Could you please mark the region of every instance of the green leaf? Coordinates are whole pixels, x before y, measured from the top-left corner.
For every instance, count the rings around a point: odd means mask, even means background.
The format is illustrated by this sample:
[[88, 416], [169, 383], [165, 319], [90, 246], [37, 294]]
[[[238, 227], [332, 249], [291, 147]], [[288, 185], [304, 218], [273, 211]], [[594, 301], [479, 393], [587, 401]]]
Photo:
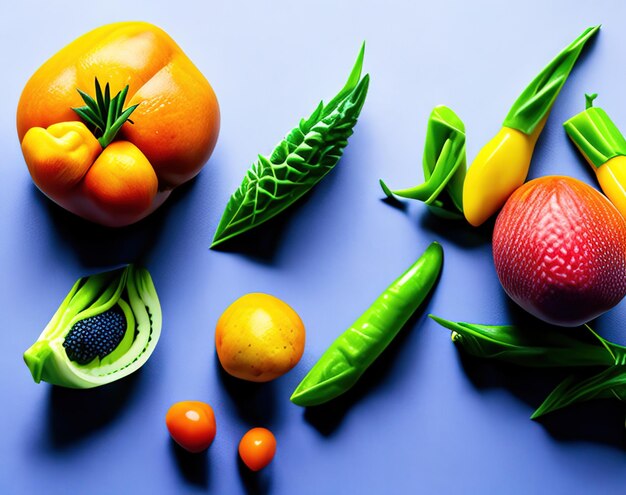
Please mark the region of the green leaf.
[[572, 375], [557, 386], [533, 414], [532, 419], [575, 403], [594, 399], [611, 398], [626, 402], [626, 347], [611, 342], [601, 337], [588, 326], [564, 329], [554, 327], [538, 328], [523, 328], [511, 325], [482, 325], [450, 321], [431, 315], [431, 318], [452, 332], [452, 340], [466, 352], [477, 357], [497, 360], [528, 367], [560, 367], [594, 369], [584, 375]]
[[626, 366], [616, 364], [600, 372], [583, 376], [570, 376], [558, 385], [534, 412], [530, 418], [535, 419], [548, 413], [580, 402], [598, 399], [614, 398], [622, 401], [626, 401]]
[[101, 130], [99, 121], [98, 116], [94, 115], [90, 108], [86, 106], [78, 108], [72, 108], [77, 114], [88, 126], [92, 127], [92, 132], [96, 130]]
[[79, 89], [77, 90], [88, 108], [90, 109], [97, 118], [101, 120], [101, 117], [99, 113], [99, 109], [98, 105], [94, 99], [86, 93]]
[[276, 147], [268, 158], [260, 155], [258, 159], [247, 172], [240, 186], [229, 199], [215, 234], [211, 248], [263, 223], [287, 208], [310, 190], [334, 167], [340, 158], [356, 123], [366, 97], [369, 84], [368, 74], [359, 80], [363, 58], [363, 46], [346, 84], [337, 96], [326, 107], [321, 102], [308, 119], [303, 119]]
[[477, 357], [498, 360], [529, 367], [568, 367], [591, 366], [611, 366], [618, 362], [623, 363], [626, 356], [626, 348], [607, 341], [587, 327], [592, 336], [581, 328], [568, 329], [564, 331], [556, 328], [523, 328], [511, 325], [483, 325], [460, 322], [453, 322], [431, 315], [432, 319], [452, 332], [452, 340], [466, 352]]
[[380, 184], [387, 197], [399, 196], [410, 199], [415, 199], [426, 203], [434, 213], [450, 218], [463, 218], [462, 197], [463, 183], [466, 172], [465, 129], [463, 122], [450, 108], [443, 106], [437, 106], [431, 113], [428, 124], [423, 157], [423, 170], [425, 182], [412, 188], [392, 190], [381, 180]]
[[345, 97], [352, 92], [357, 85], [361, 78], [362, 69], [364, 58], [365, 42], [363, 42], [357, 58], [346, 83], [337, 95], [325, 106], [317, 109], [321, 112], [318, 114], [314, 113], [311, 117], [314, 121], [319, 120], [320, 116], [326, 116], [333, 112]]
[[77, 108], [72, 108], [77, 114], [88, 126], [92, 127], [92, 131], [97, 138], [103, 149], [112, 142], [125, 122], [132, 122], [129, 117], [138, 105], [134, 105], [124, 110], [122, 109], [130, 86], [126, 86], [112, 98], [110, 95], [110, 86], [108, 82], [103, 93], [100, 83], [95, 77], [95, 99], [79, 89], [77, 90], [86, 104], [86, 106]]
[[514, 103], [504, 121], [503, 126], [516, 129], [526, 134], [532, 134], [535, 129], [550, 111], [562, 87], [569, 75], [586, 43], [599, 31], [600, 26], [595, 26], [587, 29], [551, 61], [531, 82]]
[[587, 107], [584, 111], [567, 120], [563, 125], [568, 135], [577, 147], [590, 162], [597, 168], [616, 156], [626, 156], [626, 139], [608, 115], [602, 108], [592, 107], [592, 101], [597, 95], [586, 95]]

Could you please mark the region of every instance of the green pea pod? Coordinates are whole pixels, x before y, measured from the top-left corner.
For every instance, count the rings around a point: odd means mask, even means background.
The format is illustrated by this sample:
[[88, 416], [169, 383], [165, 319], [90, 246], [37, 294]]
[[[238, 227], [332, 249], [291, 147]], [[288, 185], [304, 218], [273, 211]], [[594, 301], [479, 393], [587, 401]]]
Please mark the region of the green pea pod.
[[301, 406], [312, 406], [322, 404], [344, 393], [354, 385], [365, 371], [385, 349], [434, 287], [440, 273], [443, 261], [443, 250], [440, 244], [433, 242], [413, 265], [384, 291], [368, 309], [343, 333], [331, 345], [296, 388], [291, 397], [292, 402]]
[[73, 388], [90, 388], [106, 384], [128, 375], [142, 366], [151, 355], [159, 339], [162, 321], [160, 304], [150, 274], [144, 269], [129, 265], [124, 268], [84, 277], [77, 281], [37, 340], [24, 354], [24, 359], [36, 383], [43, 380], [52, 384]]
[[334, 168], [341, 157], [355, 126], [367, 94], [369, 83], [369, 75], [361, 76], [364, 52], [363, 45], [348, 79], [341, 91], [325, 106], [322, 101], [310, 117], [301, 121], [276, 147], [269, 157], [259, 155], [258, 160], [247, 172], [239, 187], [230, 197], [216, 231], [211, 248], [265, 222], [284, 210], [304, 195]]
[[429, 117], [422, 164], [425, 182], [412, 188], [392, 190], [380, 179], [380, 184], [387, 197], [397, 196], [422, 201], [437, 215], [448, 218], [463, 218], [462, 192], [466, 169], [466, 149], [465, 126], [459, 117], [449, 108], [445, 106], [436, 106]]

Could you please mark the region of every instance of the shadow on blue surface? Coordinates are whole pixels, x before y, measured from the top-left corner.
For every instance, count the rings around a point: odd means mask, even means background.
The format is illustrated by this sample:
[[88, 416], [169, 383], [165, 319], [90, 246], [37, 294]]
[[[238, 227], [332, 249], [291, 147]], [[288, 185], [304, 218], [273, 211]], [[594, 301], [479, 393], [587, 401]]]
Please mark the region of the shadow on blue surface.
[[[601, 400], [575, 404], [566, 408], [552, 412], [537, 420], [556, 441], [584, 441], [605, 444], [622, 450], [626, 447], [624, 423], [625, 415], [624, 405], [616, 401]], [[459, 351], [459, 359], [467, 377], [480, 394], [495, 388], [503, 388], [528, 405], [528, 422], [534, 409], [539, 406], [548, 395], [570, 372], [559, 370], [533, 369], [478, 359]]]
[[261, 426], [274, 429], [280, 424], [282, 414], [277, 405], [276, 381], [261, 383], [250, 382], [233, 377], [226, 372], [221, 365], [216, 355], [214, 361], [221, 382], [234, 407], [234, 411], [241, 420], [243, 425], [247, 428], [254, 426]]
[[180, 473], [187, 483], [204, 489], [208, 489], [210, 485], [209, 464], [208, 453], [210, 449], [204, 451], [199, 453], [191, 453], [185, 450], [181, 447], [172, 439], [170, 439], [170, 451], [176, 462]]
[[403, 212], [407, 212], [408, 208], [408, 202], [400, 200], [394, 196], [389, 197], [383, 197], [380, 201], [391, 207]]
[[489, 244], [491, 241], [496, 214], [479, 227], [475, 227], [471, 225], [463, 219], [455, 220], [446, 219], [439, 217], [432, 213], [424, 206], [422, 214], [419, 219], [419, 228], [429, 232], [433, 232], [442, 238], [447, 240], [463, 248], [475, 248]]
[[310, 199], [313, 193], [309, 192], [286, 210], [271, 219], [216, 246], [212, 249], [219, 252], [225, 252], [238, 254], [251, 259], [257, 262], [269, 265], [273, 265], [279, 254], [279, 247], [284, 236], [292, 219], [297, 213]]
[[468, 222], [463, 219], [449, 219], [440, 217], [429, 211], [426, 205], [416, 200], [383, 197], [380, 201], [410, 217], [412, 216], [411, 211], [409, 207], [412, 203], [418, 206], [420, 213], [417, 219], [410, 218], [416, 225], [418, 229], [434, 233], [438, 236], [447, 240], [459, 246], [467, 248], [479, 247], [490, 243], [495, 221], [495, 215], [481, 226], [477, 227], [471, 226]]
[[[537, 408], [557, 385], [574, 371], [570, 369], [528, 368], [511, 364], [476, 358], [468, 355], [459, 349], [459, 360], [466, 375], [480, 393], [495, 388], [504, 388], [529, 406], [529, 422], [531, 413]], [[536, 420], [558, 441], [587, 441], [606, 444], [619, 449], [626, 448], [626, 430], [624, 426], [625, 410], [624, 404], [617, 401], [601, 400], [575, 404], [566, 408], [552, 412]], [[550, 326], [527, 313], [506, 297], [504, 304], [507, 308], [508, 322], [476, 322], [479, 323], [511, 324], [536, 330], [550, 331]]]
[[125, 378], [103, 386], [87, 390], [71, 389], [51, 385], [48, 400], [47, 428], [49, 444], [53, 450], [60, 450], [70, 448], [77, 442], [104, 427], [115, 419], [128, 404], [137, 389], [141, 369]]
[[237, 453], [238, 461], [238, 471], [244, 488], [247, 494], [252, 495], [263, 495], [270, 493], [271, 485], [271, 474], [272, 464], [261, 470], [256, 472], [250, 470], [242, 461]]
[[132, 262], [141, 263], [143, 259], [147, 257], [159, 238], [164, 223], [172, 210], [178, 203], [186, 200], [195, 184], [197, 179], [193, 179], [174, 190], [166, 202], [152, 214], [137, 223], [122, 228], [111, 228], [92, 223], [77, 216], [65, 210], [46, 197], [33, 185], [32, 189], [33, 201], [46, 209], [51, 222], [54, 227], [51, 232], [55, 236], [50, 239], [51, 244], [57, 244], [61, 246], [55, 249], [74, 251], [85, 266], [102, 266], [123, 264]]
[[[239, 254], [264, 264], [273, 265], [280, 254], [280, 248], [283, 238], [289, 234], [290, 226], [299, 213], [309, 202], [315, 200], [316, 191], [322, 187], [330, 187], [339, 172], [333, 168], [324, 179], [285, 210], [261, 224], [226, 241], [212, 249], [218, 251], [229, 252]], [[342, 157], [337, 167], [344, 161]]]

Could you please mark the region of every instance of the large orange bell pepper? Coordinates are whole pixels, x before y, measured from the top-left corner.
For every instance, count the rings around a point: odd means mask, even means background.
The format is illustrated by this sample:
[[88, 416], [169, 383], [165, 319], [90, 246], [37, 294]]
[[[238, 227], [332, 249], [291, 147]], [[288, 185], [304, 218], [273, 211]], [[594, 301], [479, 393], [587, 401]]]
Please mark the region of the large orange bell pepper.
[[[147, 216], [165, 201], [172, 189], [194, 177], [207, 161], [216, 143], [220, 121], [219, 106], [211, 85], [168, 34], [151, 24], [140, 22], [123, 22], [100, 27], [73, 41], [42, 65], [28, 81], [22, 93], [17, 110], [17, 130], [27, 166], [37, 187], [60, 206], [84, 218], [104, 225], [117, 227], [133, 223]], [[102, 126], [85, 118], [85, 110], [102, 118]], [[98, 82], [108, 86], [103, 92]], [[94, 80], [98, 89], [93, 94]]]

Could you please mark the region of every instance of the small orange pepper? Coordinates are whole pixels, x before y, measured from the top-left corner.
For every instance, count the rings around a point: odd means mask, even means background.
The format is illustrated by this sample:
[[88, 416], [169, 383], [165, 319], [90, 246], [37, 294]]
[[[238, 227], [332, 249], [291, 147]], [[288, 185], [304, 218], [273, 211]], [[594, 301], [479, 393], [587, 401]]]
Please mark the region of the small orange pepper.
[[[108, 226], [118, 227], [134, 223], [148, 215], [165, 201], [172, 189], [196, 176], [212, 153], [218, 137], [220, 122], [219, 106], [211, 85], [169, 35], [156, 26], [142, 22], [123, 22], [102, 26], [80, 37], [55, 54], [36, 71], [24, 88], [17, 108], [17, 130], [28, 169], [37, 187], [60, 206], [84, 218]], [[88, 92], [96, 80], [96, 95], [90, 99]], [[106, 90], [102, 91], [98, 81], [106, 82]], [[128, 97], [128, 108], [122, 107]]]

